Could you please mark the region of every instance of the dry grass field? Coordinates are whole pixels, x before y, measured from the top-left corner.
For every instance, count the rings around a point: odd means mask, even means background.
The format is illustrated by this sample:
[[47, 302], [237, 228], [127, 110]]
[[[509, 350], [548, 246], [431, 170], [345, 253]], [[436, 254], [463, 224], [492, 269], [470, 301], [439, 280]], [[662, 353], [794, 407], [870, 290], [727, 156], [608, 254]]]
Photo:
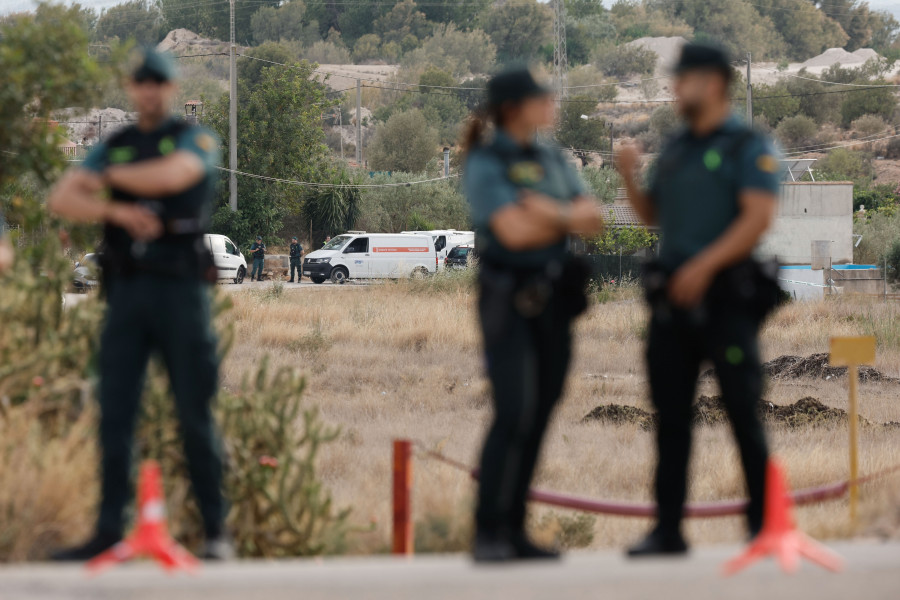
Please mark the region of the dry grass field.
[[[343, 427], [342, 437], [327, 447], [318, 468], [339, 505], [353, 506], [355, 522], [372, 530], [353, 537], [350, 552], [380, 552], [388, 547], [390, 531], [390, 454], [392, 438], [409, 437], [473, 465], [491, 414], [488, 386], [483, 376], [472, 289], [462, 280], [285, 290], [267, 287], [233, 293], [234, 309], [225, 316], [235, 327], [236, 344], [223, 371], [223, 385], [237, 386], [246, 367], [269, 354], [274, 365], [297, 365], [308, 377], [306, 400], [319, 406], [325, 420]], [[650, 410], [641, 354], [647, 314], [634, 289], [622, 289], [594, 306], [576, 324], [575, 356], [565, 396], [550, 428], [536, 483], [537, 487], [599, 498], [648, 501], [654, 457], [653, 434], [632, 423], [581, 422], [598, 405], [617, 404]], [[794, 304], [782, 308], [767, 324], [763, 333], [764, 359], [827, 352], [830, 335], [873, 334], [880, 340], [876, 368], [886, 375], [900, 378], [900, 305], [853, 298]], [[414, 464], [414, 500], [419, 550], [462, 549], [467, 541], [475, 485], [464, 474], [424, 457]], [[769, 425], [773, 449], [784, 460], [793, 487], [804, 487], [846, 479], [848, 472], [846, 421], [811, 426]], [[850, 524], [845, 500], [799, 509], [798, 522], [810, 534], [822, 538], [897, 534], [900, 523], [900, 484], [897, 477], [863, 488], [860, 523]], [[532, 510], [532, 525], [538, 536], [574, 547], [622, 547], [637, 538], [649, 524], [646, 520], [599, 516], [594, 518], [537, 506]], [[729, 428], [725, 425], [697, 426], [690, 496], [697, 501], [742, 497], [743, 482]], [[900, 421], [899, 382], [863, 383], [860, 414], [873, 424], [861, 428], [861, 472], [872, 472], [900, 462], [900, 429], [882, 424]], [[846, 409], [846, 377], [802, 378], [770, 380], [764, 399], [785, 406], [810, 395], [831, 408]], [[735, 542], [744, 535], [739, 518], [692, 521], [686, 531], [693, 543]], [[702, 382], [699, 394], [716, 394], [714, 379]]]

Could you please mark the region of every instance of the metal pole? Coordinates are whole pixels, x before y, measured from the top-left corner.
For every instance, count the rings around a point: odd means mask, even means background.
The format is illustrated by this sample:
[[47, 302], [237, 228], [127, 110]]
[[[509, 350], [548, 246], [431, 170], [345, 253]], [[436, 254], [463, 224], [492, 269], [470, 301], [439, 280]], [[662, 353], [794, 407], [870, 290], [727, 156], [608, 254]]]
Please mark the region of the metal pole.
[[412, 476], [412, 443], [408, 440], [394, 440], [393, 445], [393, 535], [392, 554], [413, 555], [413, 536], [411, 498]]
[[339, 127], [339, 136], [340, 152], [342, 163], [344, 160], [344, 152], [342, 140], [342, 111], [341, 107], [338, 107]]
[[443, 147], [444, 165], [444, 177], [448, 179], [450, 172], [450, 147]]
[[362, 167], [362, 151], [361, 128], [361, 80], [357, 78], [356, 83], [356, 160], [358, 166]]
[[229, 186], [230, 208], [235, 212], [238, 208], [237, 185], [236, 171], [237, 167], [237, 101], [236, 47], [235, 40], [235, 18], [234, 14], [235, 0], [230, 0], [230, 70], [229, 121], [229, 167], [230, 171]]
[[98, 114], [98, 128], [97, 137], [98, 143], [102, 141], [102, 114]]
[[751, 69], [751, 54], [749, 51], [747, 54], [747, 123], [752, 126], [753, 122], [752, 101]]
[[611, 121], [608, 125], [609, 129], [610, 145], [610, 164], [612, 168], [615, 168], [614, 157], [614, 129], [613, 124]]

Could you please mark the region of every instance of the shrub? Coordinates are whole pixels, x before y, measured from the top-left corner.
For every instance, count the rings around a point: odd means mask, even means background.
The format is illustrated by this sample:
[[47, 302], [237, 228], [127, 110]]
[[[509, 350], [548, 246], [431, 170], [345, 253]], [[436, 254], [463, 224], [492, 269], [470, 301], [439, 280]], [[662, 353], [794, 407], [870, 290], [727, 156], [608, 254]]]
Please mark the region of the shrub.
[[656, 53], [640, 46], [623, 45], [612, 47], [607, 45], [601, 47], [594, 53], [593, 60], [594, 65], [607, 76], [618, 77], [627, 77], [633, 75], [640, 75], [651, 74], [654, 70], [658, 57]]
[[894, 138], [889, 140], [886, 146], [884, 153], [885, 158], [890, 159], [900, 159], [900, 138]]
[[851, 126], [858, 136], [864, 138], [868, 138], [875, 137], [884, 132], [889, 126], [881, 116], [872, 114], [868, 114], [860, 117], [853, 121]]
[[786, 150], [794, 149], [807, 148], [814, 144], [816, 135], [818, 128], [815, 122], [810, 118], [804, 115], [796, 115], [798, 116], [787, 117], [782, 120], [775, 129], [775, 134]]
[[351, 57], [349, 52], [344, 48], [331, 41], [318, 41], [302, 51], [302, 58], [311, 62], [322, 64], [346, 64], [351, 62]]
[[895, 240], [889, 249], [885, 257], [888, 271], [887, 275], [891, 281], [897, 281], [900, 276], [900, 240]]

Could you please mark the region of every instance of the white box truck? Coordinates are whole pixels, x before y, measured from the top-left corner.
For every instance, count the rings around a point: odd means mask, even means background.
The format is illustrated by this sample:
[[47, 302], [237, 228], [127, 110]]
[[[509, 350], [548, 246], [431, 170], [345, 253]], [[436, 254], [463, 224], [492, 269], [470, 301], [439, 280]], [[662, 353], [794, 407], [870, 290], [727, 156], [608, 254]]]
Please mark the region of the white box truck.
[[439, 269], [443, 269], [447, 255], [454, 248], [458, 246], [474, 244], [475, 233], [471, 231], [449, 230], [432, 230], [428, 231], [404, 231], [400, 233], [403, 235], [427, 235], [431, 237], [439, 262]]
[[400, 278], [433, 274], [438, 270], [438, 258], [431, 237], [427, 235], [373, 234], [362, 232], [349, 232], [332, 238], [323, 248], [309, 253], [305, 256], [303, 264], [303, 275], [308, 277], [315, 283], [322, 283], [328, 279], [335, 283], [343, 283], [350, 279]]

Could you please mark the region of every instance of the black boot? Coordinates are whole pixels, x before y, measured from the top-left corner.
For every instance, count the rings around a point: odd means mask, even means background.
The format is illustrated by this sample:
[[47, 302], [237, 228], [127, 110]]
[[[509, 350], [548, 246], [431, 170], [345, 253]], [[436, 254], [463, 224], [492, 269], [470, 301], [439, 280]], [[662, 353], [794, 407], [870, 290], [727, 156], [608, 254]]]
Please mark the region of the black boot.
[[473, 558], [476, 563], [496, 563], [514, 561], [517, 557], [517, 551], [511, 539], [507, 536], [497, 534], [482, 532], [477, 532], [473, 548]]
[[688, 547], [680, 532], [668, 530], [657, 527], [646, 537], [642, 541], [628, 549], [627, 554], [631, 558], [657, 556], [666, 555], [670, 556], [687, 554]]
[[530, 541], [524, 533], [513, 536], [512, 541], [517, 553], [518, 558], [528, 560], [556, 560], [560, 559], [560, 553], [550, 549], [541, 548]]
[[117, 543], [121, 541], [122, 535], [97, 533], [94, 537], [81, 546], [60, 550], [52, 554], [50, 558], [54, 561], [87, 561], [106, 551]]

